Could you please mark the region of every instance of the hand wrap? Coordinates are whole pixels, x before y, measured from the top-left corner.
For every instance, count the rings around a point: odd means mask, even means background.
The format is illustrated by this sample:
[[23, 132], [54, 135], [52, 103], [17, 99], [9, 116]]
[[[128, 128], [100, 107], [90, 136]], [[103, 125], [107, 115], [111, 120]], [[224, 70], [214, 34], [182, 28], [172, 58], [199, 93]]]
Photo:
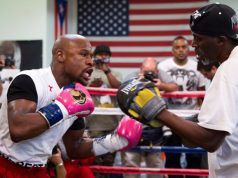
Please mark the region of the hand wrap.
[[76, 83], [70, 88], [66, 88], [62, 90], [62, 91], [56, 99], [55, 101], [44, 107], [38, 110], [38, 111], [46, 120], [50, 127], [51, 127], [64, 120], [77, 115], [79, 117], [83, 117], [87, 116], [93, 112], [94, 108], [94, 104], [92, 99], [89, 93], [85, 87], [78, 83]]
[[127, 150], [137, 145], [140, 139], [142, 131], [142, 124], [133, 119], [129, 118], [128, 116], [124, 116], [118, 125], [118, 126], [114, 132], [103, 137], [97, 138], [94, 139], [93, 145], [93, 149], [96, 156], [104, 154], [109, 152], [113, 152], [121, 150]]

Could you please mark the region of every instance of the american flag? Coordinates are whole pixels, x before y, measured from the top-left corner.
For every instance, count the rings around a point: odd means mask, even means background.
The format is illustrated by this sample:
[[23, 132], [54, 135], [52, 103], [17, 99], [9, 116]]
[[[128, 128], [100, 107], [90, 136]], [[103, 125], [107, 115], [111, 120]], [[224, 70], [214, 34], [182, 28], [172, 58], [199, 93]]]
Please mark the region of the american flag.
[[[139, 67], [144, 58], [149, 57], [156, 57], [159, 61], [172, 56], [171, 49], [172, 40], [178, 35], [182, 35], [188, 39], [191, 43], [192, 35], [189, 26], [189, 22], [190, 14], [200, 7], [208, 3], [208, 0], [130, 0], [78, 0], [78, 33], [87, 37], [90, 41], [93, 47], [100, 44], [105, 44], [110, 46], [112, 53], [111, 66], [116, 67]], [[194, 52], [191, 47], [189, 56], [194, 56]]]
[[68, 28], [68, 4], [67, 0], [55, 0], [55, 12], [54, 16], [55, 28], [55, 39], [56, 39], [60, 36], [64, 34], [67, 34]]

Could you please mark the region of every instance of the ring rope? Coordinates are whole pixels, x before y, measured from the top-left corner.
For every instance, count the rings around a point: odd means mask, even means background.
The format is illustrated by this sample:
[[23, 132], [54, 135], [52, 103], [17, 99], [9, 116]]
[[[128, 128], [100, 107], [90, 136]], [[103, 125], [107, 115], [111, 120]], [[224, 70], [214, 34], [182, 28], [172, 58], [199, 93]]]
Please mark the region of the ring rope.
[[[92, 114], [97, 115], [125, 115], [121, 110], [120, 108], [109, 108], [95, 107], [95, 108]], [[192, 117], [198, 114], [199, 114], [199, 110], [170, 110], [169, 108], [169, 111], [181, 117], [188, 118], [188, 117]]]
[[208, 152], [205, 149], [197, 147], [197, 148], [180, 147], [178, 146], [137, 146], [133, 148], [128, 151], [141, 152], [157, 152], [174, 153], [179, 153], [196, 154], [204, 154]]
[[181, 169], [163, 168], [142, 168], [134, 167], [130, 167], [112, 166], [114, 167], [108, 166], [90, 166], [90, 168], [93, 172], [104, 173], [125, 174], [156, 174], [165, 175], [163, 174], [172, 175], [181, 175], [200, 176], [208, 176], [208, 170], [206, 169]]
[[[174, 92], [161, 92], [162, 97], [171, 98], [171, 97], [176, 98], [190, 97], [191, 98], [203, 98], [205, 95], [205, 91], [176, 91]], [[116, 96], [117, 93], [117, 89], [107, 88], [88, 87], [87, 88], [90, 94], [95, 95], [105, 95]]]
[[[128, 167], [94, 166], [90, 166], [93, 172], [122, 174], [120, 173], [135, 174], [158, 174], [177, 175], [181, 175], [202, 176], [208, 176], [208, 169], [179, 169], [157, 168], [142, 168]], [[150, 147], [146, 146], [139, 146], [131, 149], [130, 151], [134, 151], [138, 152], [142, 151], [145, 152], [156, 152], [179, 153], [191, 153], [191, 154], [195, 153], [202, 154], [206, 153], [206, 150], [199, 148], [176, 147], [162, 146], [163, 147], [157, 146]], [[205, 95], [205, 91], [189, 91], [185, 92], [177, 91], [175, 92], [161, 92], [162, 97], [171, 98], [169, 97], [178, 98], [188, 97], [193, 98], [203, 98]], [[119, 108], [102, 108], [96, 107], [92, 114], [101, 115], [125, 115]], [[91, 87], [87, 87], [88, 91], [93, 95], [107, 95], [116, 96], [117, 93], [117, 89], [110, 89]], [[190, 117], [198, 114], [200, 110], [168, 110], [171, 112], [182, 117]]]

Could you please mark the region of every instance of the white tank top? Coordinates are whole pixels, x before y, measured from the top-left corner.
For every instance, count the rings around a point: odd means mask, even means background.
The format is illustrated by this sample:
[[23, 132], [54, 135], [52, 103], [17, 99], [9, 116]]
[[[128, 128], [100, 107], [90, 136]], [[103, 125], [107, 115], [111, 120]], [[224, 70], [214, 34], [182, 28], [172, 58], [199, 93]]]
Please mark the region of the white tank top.
[[[64, 134], [77, 118], [77, 117], [72, 118], [65, 120], [59, 124], [48, 130], [47, 130], [39, 136], [16, 143], [12, 141], [10, 137], [9, 130], [7, 115], [7, 99], [4, 95], [4, 100], [0, 112], [0, 153], [4, 154], [7, 158], [17, 163], [21, 162], [29, 164], [29, 165], [34, 164], [38, 165], [42, 164], [46, 164], [48, 158], [51, 154], [53, 148], [62, 137]], [[60, 92], [60, 88], [56, 82], [50, 67], [43, 69], [37, 69], [24, 71], [19, 73], [18, 75], [25, 74], [31, 77], [35, 85], [37, 91], [38, 101], [37, 106], [37, 110], [47, 105], [53, 101], [57, 97]]]

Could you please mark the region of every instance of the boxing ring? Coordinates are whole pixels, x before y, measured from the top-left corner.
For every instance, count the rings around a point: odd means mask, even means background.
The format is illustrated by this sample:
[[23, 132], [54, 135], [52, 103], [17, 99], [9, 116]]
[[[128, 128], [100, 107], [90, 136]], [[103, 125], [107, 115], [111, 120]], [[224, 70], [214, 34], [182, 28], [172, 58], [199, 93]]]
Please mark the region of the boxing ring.
[[[208, 169], [192, 169], [158, 168], [132, 167], [114, 166], [99, 166], [93, 165], [89, 167], [93, 172], [97, 173], [114, 174], [137, 174], [172, 175], [177, 175], [202, 176], [208, 176]], [[144, 152], [157, 152], [172, 153], [201, 154], [205, 154], [206, 150], [199, 148], [192, 148], [169, 146], [155, 146], [151, 147], [147, 146], [137, 146], [129, 151]], [[165, 98], [171, 98], [169, 97], [178, 98], [188, 97], [193, 98], [203, 98], [205, 95], [205, 91], [191, 91], [183, 92], [178, 91], [172, 92], [167, 93], [161, 92], [161, 96]], [[119, 108], [98, 108], [97, 106], [92, 114], [99, 115], [125, 115]], [[91, 95], [105, 95], [116, 96], [117, 89], [111, 89], [99, 88], [89, 87], [87, 88]], [[171, 112], [181, 117], [188, 118], [192, 117], [198, 114], [200, 110], [168, 110]]]

